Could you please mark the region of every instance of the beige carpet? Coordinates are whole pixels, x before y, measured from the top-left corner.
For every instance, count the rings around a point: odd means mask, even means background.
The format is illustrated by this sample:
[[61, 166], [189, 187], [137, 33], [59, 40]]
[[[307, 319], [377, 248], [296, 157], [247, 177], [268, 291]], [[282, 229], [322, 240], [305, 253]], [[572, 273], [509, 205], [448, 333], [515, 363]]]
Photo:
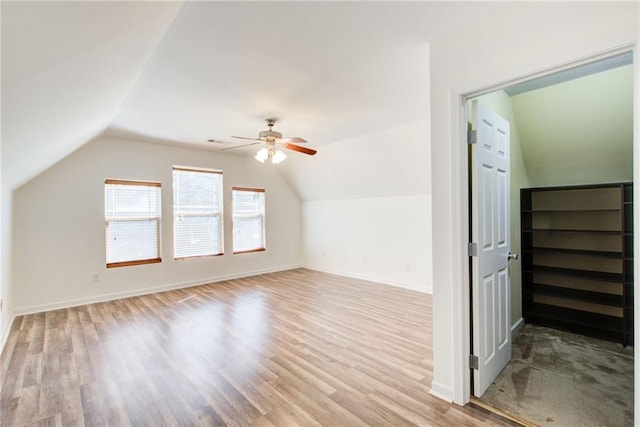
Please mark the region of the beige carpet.
[[490, 405], [533, 422], [541, 426], [633, 426], [633, 348], [557, 330], [526, 324], [514, 341], [512, 360], [480, 400]]

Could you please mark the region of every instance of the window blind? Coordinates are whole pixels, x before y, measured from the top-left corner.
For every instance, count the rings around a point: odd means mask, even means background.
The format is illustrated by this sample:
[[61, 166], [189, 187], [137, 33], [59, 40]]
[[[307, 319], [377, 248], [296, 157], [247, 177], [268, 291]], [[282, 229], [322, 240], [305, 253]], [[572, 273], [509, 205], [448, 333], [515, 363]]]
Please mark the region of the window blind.
[[222, 172], [218, 171], [173, 167], [173, 201], [174, 223], [174, 255], [175, 259], [202, 256], [219, 255], [223, 254], [223, 230], [222, 211], [223, 207], [222, 184]]
[[157, 262], [161, 262], [160, 253], [161, 190], [161, 184], [156, 182], [148, 182], [106, 179], [105, 186], [106, 262], [107, 268]]
[[265, 193], [264, 189], [258, 189], [239, 187], [232, 187], [233, 216], [233, 249], [234, 253], [252, 252], [265, 250]]

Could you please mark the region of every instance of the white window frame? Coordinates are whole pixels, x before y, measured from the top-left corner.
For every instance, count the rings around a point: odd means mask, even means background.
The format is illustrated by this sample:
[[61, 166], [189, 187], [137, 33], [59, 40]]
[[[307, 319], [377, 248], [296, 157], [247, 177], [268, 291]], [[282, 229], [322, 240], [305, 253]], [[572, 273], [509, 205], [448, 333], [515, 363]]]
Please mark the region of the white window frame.
[[[233, 254], [239, 254], [266, 251], [266, 218], [265, 214], [266, 208], [266, 196], [265, 189], [261, 188], [237, 187], [232, 187], [233, 232]], [[240, 218], [261, 218], [262, 230], [262, 246], [248, 249], [236, 249], [236, 243], [238, 239], [236, 239], [236, 220]], [[262, 208], [261, 212], [247, 213], [236, 213], [235, 199], [234, 196], [236, 192], [243, 192], [262, 193]]]
[[[161, 255], [161, 182], [156, 182], [118, 179], [105, 179], [105, 186], [105, 250], [106, 268], [111, 268], [147, 264], [162, 262]], [[109, 232], [110, 224], [125, 221], [155, 221], [157, 229], [156, 256], [151, 258], [137, 259], [131, 259], [119, 261], [109, 261], [109, 255], [110, 251], [109, 246], [111, 240]], [[131, 217], [119, 217], [115, 216], [111, 217], [108, 215], [109, 209], [107, 205], [107, 193], [110, 186], [141, 186], [153, 188], [158, 188], [158, 203], [156, 215], [151, 215], [144, 217], [135, 216]]]
[[[182, 166], [173, 166], [172, 174], [173, 176], [173, 205], [174, 225], [173, 230], [174, 242], [173, 247], [175, 260], [184, 260], [193, 258], [210, 257], [215, 257], [224, 255], [224, 237], [223, 204], [224, 200], [223, 193], [223, 183], [222, 179], [223, 173], [221, 170], [210, 169]], [[219, 187], [217, 192], [219, 211], [208, 212], [204, 211], [200, 212], [189, 212], [181, 211], [177, 203], [177, 191], [180, 191], [176, 184], [175, 176], [177, 171], [191, 173], [212, 174], [216, 174], [220, 175]], [[217, 218], [219, 226], [218, 232], [219, 240], [218, 244], [219, 252], [214, 252], [186, 255], [180, 253], [176, 245], [177, 239], [176, 234], [177, 228], [175, 223], [184, 217], [206, 217]]]

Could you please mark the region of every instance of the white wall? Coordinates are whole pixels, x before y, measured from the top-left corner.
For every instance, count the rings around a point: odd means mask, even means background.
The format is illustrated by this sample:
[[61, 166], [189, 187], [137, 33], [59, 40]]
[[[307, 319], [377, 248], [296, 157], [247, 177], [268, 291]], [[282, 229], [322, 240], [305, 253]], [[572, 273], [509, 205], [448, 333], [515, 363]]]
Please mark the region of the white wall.
[[468, 273], [466, 251], [466, 238], [468, 234], [466, 166], [466, 148], [461, 141], [467, 125], [461, 121], [462, 104], [461, 95], [500, 84], [625, 45], [637, 43], [639, 30], [638, 3], [518, 3], [501, 3], [502, 13], [488, 16], [440, 37], [431, 43], [431, 146], [433, 193], [433, 232], [434, 262], [434, 374], [431, 393], [462, 405], [469, 397]]
[[431, 237], [430, 216], [431, 208], [429, 170], [429, 120], [422, 120], [393, 128], [321, 146], [315, 157], [290, 155], [283, 170], [287, 179], [303, 199], [303, 225], [304, 265], [311, 268], [431, 293]]
[[11, 245], [12, 241], [11, 236], [12, 232], [11, 227], [12, 220], [11, 216], [12, 210], [12, 192], [3, 182], [0, 189], [0, 291], [0, 298], [2, 301], [2, 308], [0, 316], [0, 349], [4, 348], [4, 344], [7, 339], [12, 320], [14, 301], [12, 296], [11, 275], [11, 264], [12, 256]]
[[[428, 118], [381, 131], [379, 131], [317, 147], [318, 153], [314, 156], [308, 156], [292, 153], [282, 165], [282, 172], [303, 200], [328, 200], [354, 198], [367, 198], [406, 195], [425, 195], [431, 193], [430, 159], [429, 155], [430, 123]], [[425, 118], [429, 114], [425, 111]]]
[[303, 203], [303, 220], [304, 264], [310, 268], [430, 293], [432, 292], [431, 273], [431, 239], [430, 218], [431, 208], [430, 197], [426, 195], [334, 200], [307, 201]]
[[[220, 154], [208, 151], [131, 141], [102, 138], [86, 145], [14, 192], [14, 252], [12, 286], [16, 313], [25, 313], [120, 296], [135, 294], [191, 284], [199, 284], [217, 280], [294, 267], [300, 264], [301, 207], [299, 198], [278, 173], [275, 165], [258, 163], [253, 158]], [[109, 269], [105, 266], [104, 216], [104, 178], [136, 179], [162, 182], [162, 263]], [[176, 261], [173, 259], [172, 210], [172, 165], [181, 165], [222, 169], [225, 195], [224, 204], [225, 256]], [[266, 189], [266, 236], [267, 250], [263, 252], [233, 255], [231, 236], [231, 186], [261, 187]], [[100, 273], [101, 283], [91, 283], [92, 273]]]

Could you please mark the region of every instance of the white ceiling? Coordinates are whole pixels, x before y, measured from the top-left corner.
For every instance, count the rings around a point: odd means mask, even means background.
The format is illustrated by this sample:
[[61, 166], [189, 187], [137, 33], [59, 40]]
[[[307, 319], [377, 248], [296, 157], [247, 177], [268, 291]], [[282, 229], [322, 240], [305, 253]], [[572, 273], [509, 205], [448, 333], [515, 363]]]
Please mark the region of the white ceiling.
[[2, 22], [2, 181], [8, 188], [14, 188], [25, 182], [104, 131], [111, 123], [122, 102], [134, 86], [151, 54], [179, 8], [180, 4], [170, 3], [123, 2], [118, 4], [95, 2], [13, 2], [1, 1]]
[[[627, 65], [516, 95], [511, 98], [525, 163], [531, 184], [535, 186], [630, 181], [633, 177], [633, 65]], [[597, 68], [598, 64], [594, 63], [591, 68]]]
[[[421, 142], [428, 140], [429, 98], [429, 41], [472, 20], [521, 7], [516, 3], [400, 2], [60, 2], [0, 2], [2, 26], [2, 184], [15, 189], [95, 137], [102, 135], [163, 143], [196, 145], [214, 151], [234, 144], [208, 144], [210, 138], [232, 142], [231, 134], [252, 137], [265, 128], [264, 118], [278, 117], [275, 129], [287, 136], [302, 136], [321, 153], [312, 159], [292, 151], [282, 171], [303, 198], [349, 197], [361, 186], [332, 185], [332, 181], [357, 183], [373, 174], [375, 162], [399, 163], [395, 173], [417, 171], [407, 180], [418, 183], [406, 191], [423, 192], [425, 183], [420, 171], [429, 167]], [[225, 151], [226, 154], [253, 155], [256, 147]], [[327, 171], [341, 167], [342, 179], [327, 177]], [[526, 146], [558, 148], [537, 140]], [[583, 125], [582, 135], [590, 133]]]
[[429, 114], [429, 86], [428, 40], [483, 13], [494, 13], [499, 6], [433, 2], [345, 2], [12, 2], [2, 1], [2, 178], [6, 185], [14, 189], [99, 134], [160, 142], [196, 144], [213, 149], [221, 147], [205, 142], [209, 138], [230, 140], [229, 135], [255, 136], [264, 126], [265, 117], [280, 118], [276, 128], [286, 136], [302, 136], [314, 147], [427, 119]]
[[281, 120], [275, 127], [286, 135], [303, 136], [316, 146], [422, 118], [428, 109], [428, 32], [421, 29], [424, 22], [432, 32], [436, 25], [423, 18], [416, 18], [424, 8], [417, 4], [399, 7], [387, 4], [275, 3], [199, 3], [186, 3], [158, 46], [142, 77], [123, 105], [109, 130], [112, 136], [142, 136], [203, 144], [208, 138], [229, 139], [230, 135], [255, 136], [266, 127], [263, 119], [274, 116]]

